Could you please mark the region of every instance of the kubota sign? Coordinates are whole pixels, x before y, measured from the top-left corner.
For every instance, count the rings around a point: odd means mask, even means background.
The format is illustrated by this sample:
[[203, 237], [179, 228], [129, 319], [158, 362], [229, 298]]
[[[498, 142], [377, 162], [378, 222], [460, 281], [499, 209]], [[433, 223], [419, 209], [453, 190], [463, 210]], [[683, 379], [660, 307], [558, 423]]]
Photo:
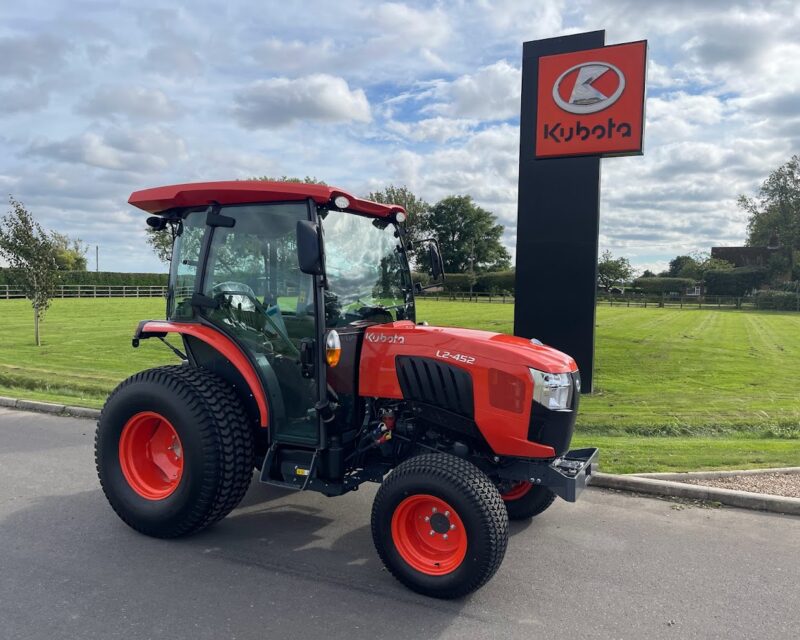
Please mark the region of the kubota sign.
[[631, 155], [642, 154], [647, 41], [630, 43], [539, 57], [537, 97], [536, 158], [584, 155]]

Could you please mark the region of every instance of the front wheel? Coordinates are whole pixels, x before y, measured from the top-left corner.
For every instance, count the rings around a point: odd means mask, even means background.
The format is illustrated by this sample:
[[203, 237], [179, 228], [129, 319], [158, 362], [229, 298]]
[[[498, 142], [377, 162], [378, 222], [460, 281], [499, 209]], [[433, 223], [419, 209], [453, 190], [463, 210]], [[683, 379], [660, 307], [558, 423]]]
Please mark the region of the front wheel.
[[436, 453], [419, 455], [403, 462], [385, 480], [378, 491], [372, 508], [372, 534], [377, 551], [389, 571], [401, 582], [418, 593], [439, 598], [454, 598], [463, 596], [481, 587], [494, 575], [503, 560], [508, 540], [508, 518], [501, 496], [488, 477], [470, 462], [449, 454]]
[[529, 519], [545, 511], [555, 500], [556, 494], [546, 487], [525, 481], [501, 488], [501, 497], [505, 503], [508, 514], [509, 520], [522, 520]]

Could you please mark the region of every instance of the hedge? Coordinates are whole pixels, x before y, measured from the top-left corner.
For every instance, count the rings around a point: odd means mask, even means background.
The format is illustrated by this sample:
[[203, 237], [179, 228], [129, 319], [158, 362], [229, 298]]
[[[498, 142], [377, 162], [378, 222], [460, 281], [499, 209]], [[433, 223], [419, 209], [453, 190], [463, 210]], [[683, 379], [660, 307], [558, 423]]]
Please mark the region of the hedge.
[[768, 278], [768, 270], [760, 267], [740, 267], [727, 270], [718, 270], [706, 272], [705, 276], [706, 294], [713, 295], [745, 296], [762, 285]]
[[793, 311], [800, 310], [800, 295], [794, 292], [770, 290], [757, 291], [755, 297], [756, 305], [758, 309], [788, 310]]
[[[66, 285], [104, 285], [118, 286], [122, 285], [131, 286], [166, 286], [168, 278], [167, 273], [134, 273], [112, 272], [72, 271], [59, 272], [60, 279], [58, 283]], [[0, 285], [14, 285], [14, 279], [10, 269], [0, 267]]]
[[658, 294], [667, 294], [671, 293], [682, 294], [689, 288], [695, 286], [695, 280], [688, 278], [656, 277], [644, 277], [634, 280], [633, 286], [645, 293]]
[[[469, 292], [471, 287], [472, 292], [513, 295], [515, 282], [515, 271], [510, 271], [479, 273], [473, 274], [465, 273], [445, 274], [445, 281], [442, 288], [448, 292]], [[427, 273], [415, 272], [413, 276], [414, 281], [424, 285], [429, 283], [430, 277]]]

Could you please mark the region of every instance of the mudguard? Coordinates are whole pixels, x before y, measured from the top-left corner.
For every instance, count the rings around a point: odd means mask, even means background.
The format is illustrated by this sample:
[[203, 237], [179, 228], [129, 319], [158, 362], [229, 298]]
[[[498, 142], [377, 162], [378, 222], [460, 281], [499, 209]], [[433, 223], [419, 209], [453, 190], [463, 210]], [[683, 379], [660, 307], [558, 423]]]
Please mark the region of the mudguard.
[[138, 340], [154, 337], [162, 338], [171, 333], [177, 333], [182, 335], [191, 336], [209, 345], [228, 361], [239, 373], [246, 383], [258, 409], [260, 427], [265, 428], [269, 426], [269, 412], [265, 398], [265, 393], [258, 375], [247, 357], [235, 343], [223, 334], [209, 327], [195, 323], [181, 323], [165, 321], [144, 321], [139, 324], [133, 338], [135, 346]]

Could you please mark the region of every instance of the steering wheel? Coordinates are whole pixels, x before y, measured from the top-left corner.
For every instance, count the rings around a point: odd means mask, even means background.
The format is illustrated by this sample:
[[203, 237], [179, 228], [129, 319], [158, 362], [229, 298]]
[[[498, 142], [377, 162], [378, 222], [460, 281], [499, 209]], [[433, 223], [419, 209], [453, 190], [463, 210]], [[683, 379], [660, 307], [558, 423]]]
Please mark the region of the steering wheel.
[[254, 290], [246, 284], [240, 282], [230, 281], [220, 283], [216, 284], [211, 288], [211, 297], [217, 300], [227, 306], [237, 307], [245, 311], [256, 311], [258, 303]]

